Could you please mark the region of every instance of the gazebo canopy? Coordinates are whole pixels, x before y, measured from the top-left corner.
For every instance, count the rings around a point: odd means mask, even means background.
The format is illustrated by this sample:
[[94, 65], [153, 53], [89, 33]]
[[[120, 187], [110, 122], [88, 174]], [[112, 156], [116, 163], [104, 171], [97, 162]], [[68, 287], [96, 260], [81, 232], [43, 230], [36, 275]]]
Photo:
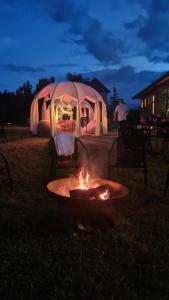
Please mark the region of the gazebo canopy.
[[36, 99], [40, 99], [48, 96], [50, 99], [52, 96], [54, 91], [58, 84], [56, 83], [52, 83], [46, 86], [41, 90], [37, 93], [36, 98]]
[[[55, 120], [56, 120], [55, 116], [57, 109], [58, 103], [66, 105], [71, 104], [73, 107], [76, 106], [76, 134], [77, 136], [81, 135], [80, 120], [81, 111], [82, 107], [87, 107], [86, 100], [95, 104], [95, 112], [96, 130], [95, 134], [100, 136], [100, 124], [102, 118], [102, 120], [103, 133], [107, 133], [107, 119], [106, 106], [104, 101], [101, 95], [95, 90], [91, 87], [85, 84], [78, 82], [63, 82], [59, 83], [52, 83], [43, 88], [35, 97], [32, 103], [31, 108], [31, 113], [30, 117], [31, 123], [31, 129], [34, 134], [38, 133], [37, 132], [37, 126], [39, 119], [38, 100], [44, 98], [42, 111], [45, 112], [46, 106], [45, 102], [50, 100], [50, 114], [51, 132], [53, 136], [55, 129]], [[100, 117], [100, 107], [99, 102], [101, 103], [102, 109], [102, 117]], [[90, 103], [87, 108], [91, 107]], [[43, 112], [43, 117], [45, 114]]]

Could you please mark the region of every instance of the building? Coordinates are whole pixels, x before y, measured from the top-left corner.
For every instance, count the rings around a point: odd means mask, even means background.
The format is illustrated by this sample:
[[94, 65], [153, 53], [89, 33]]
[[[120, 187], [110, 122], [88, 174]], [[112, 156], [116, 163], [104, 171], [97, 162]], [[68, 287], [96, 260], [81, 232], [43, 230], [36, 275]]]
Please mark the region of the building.
[[110, 90], [105, 86], [104, 85], [104, 84], [100, 82], [97, 78], [93, 78], [90, 82], [90, 84], [89, 82], [90, 86], [94, 88], [103, 98], [106, 104], [108, 104], [108, 95], [110, 92]]
[[131, 98], [136, 99], [140, 99], [141, 101], [141, 112], [144, 117], [146, 120], [152, 117], [153, 116], [158, 116], [166, 118], [169, 118], [169, 71], [162, 76], [158, 79], [153, 82], [141, 91], [136, 94], [136, 95]]

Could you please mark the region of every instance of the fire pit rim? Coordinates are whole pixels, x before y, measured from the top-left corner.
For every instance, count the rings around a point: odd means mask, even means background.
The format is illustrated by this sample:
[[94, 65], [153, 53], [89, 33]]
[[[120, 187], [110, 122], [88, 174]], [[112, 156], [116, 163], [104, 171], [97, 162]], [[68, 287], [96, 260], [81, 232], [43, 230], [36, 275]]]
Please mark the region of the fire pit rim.
[[56, 191], [56, 183], [58, 184], [60, 183], [61, 185], [67, 181], [69, 180], [69, 182], [73, 180], [77, 180], [77, 178], [73, 178], [63, 178], [57, 179], [50, 181], [47, 185], [47, 191], [58, 201], [62, 203], [77, 205], [77, 204], [82, 205], [93, 205], [97, 204], [98, 205], [102, 205], [110, 203], [114, 203], [128, 195], [129, 191], [127, 187], [117, 182], [111, 181], [106, 179], [98, 178], [93, 178], [93, 180], [97, 180], [99, 182], [103, 184], [109, 184], [113, 189], [116, 185], [116, 192], [119, 191], [120, 191], [118, 195], [117, 192], [114, 197], [112, 199], [102, 200], [95, 200], [77, 199], [73, 199], [69, 197], [65, 196], [62, 195], [64, 194], [58, 194]]

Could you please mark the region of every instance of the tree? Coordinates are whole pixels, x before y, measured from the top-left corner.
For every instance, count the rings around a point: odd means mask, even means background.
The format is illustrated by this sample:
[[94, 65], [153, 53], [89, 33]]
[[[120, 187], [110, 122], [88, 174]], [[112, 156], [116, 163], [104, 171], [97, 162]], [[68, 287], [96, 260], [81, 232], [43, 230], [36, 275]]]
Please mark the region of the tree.
[[169, 88], [161, 88], [160, 95], [161, 95], [162, 103], [162, 114], [164, 118], [168, 118], [169, 114]]
[[43, 78], [39, 79], [38, 83], [36, 84], [35, 93], [36, 94], [46, 86], [51, 83], [55, 82], [55, 78], [53, 77], [49, 77], [51, 78]]
[[25, 83], [16, 90], [16, 95], [19, 96], [19, 95], [28, 96], [26, 97], [31, 96], [32, 98], [32, 86], [29, 81], [26, 81]]
[[116, 101], [120, 98], [119, 97], [116, 87], [113, 87], [112, 92], [112, 96], [110, 96], [110, 99], [109, 104], [113, 106], [114, 106], [114, 102], [118, 102]]
[[118, 103], [119, 95], [117, 90], [116, 87], [113, 87], [112, 92], [112, 96], [111, 94], [108, 106], [108, 117], [112, 119], [114, 114], [115, 107], [116, 107]]
[[16, 116], [15, 118], [16, 112], [16, 95], [13, 93], [6, 90], [2, 93], [0, 93], [0, 101], [1, 105], [0, 114], [0, 121], [3, 122], [9, 122], [14, 123], [16, 120]]
[[15, 122], [18, 123], [22, 124], [26, 124], [30, 114], [30, 108], [33, 97], [32, 86], [29, 81], [26, 81], [25, 83], [16, 90], [16, 101], [15, 108], [13, 113], [15, 117]]
[[90, 81], [88, 79], [84, 78], [82, 74], [77, 74], [68, 72], [66, 75], [66, 77], [68, 81], [77, 82], [81, 82], [85, 84], [90, 84]]

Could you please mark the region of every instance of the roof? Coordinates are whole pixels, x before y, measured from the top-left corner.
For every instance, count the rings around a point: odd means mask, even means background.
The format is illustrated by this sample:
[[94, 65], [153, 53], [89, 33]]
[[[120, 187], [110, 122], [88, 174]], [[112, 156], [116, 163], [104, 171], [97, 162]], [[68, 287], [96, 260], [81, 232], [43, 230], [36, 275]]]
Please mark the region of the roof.
[[136, 95], [131, 98], [133, 99], [140, 99], [144, 97], [145, 95], [156, 87], [163, 83], [164, 82], [168, 80], [169, 80], [169, 72], [166, 73], [161, 76], [161, 77], [154, 81], [149, 85], [145, 88], [136, 94]]
[[90, 83], [90, 87], [91, 86], [99, 92], [105, 92], [109, 93], [110, 91], [105, 85], [96, 78], [93, 78]]
[[70, 102], [72, 98], [77, 99], [80, 101], [86, 99], [94, 100], [94, 104], [96, 100], [97, 101], [103, 102], [104, 101], [101, 95], [92, 87], [83, 83], [79, 82], [66, 81], [66, 82], [57, 83], [53, 83], [48, 85], [44, 88], [35, 96], [35, 100], [39, 101], [38, 100], [44, 97], [47, 97], [43, 100], [47, 101], [50, 99], [54, 98], [55, 99], [63, 97], [66, 102]]

